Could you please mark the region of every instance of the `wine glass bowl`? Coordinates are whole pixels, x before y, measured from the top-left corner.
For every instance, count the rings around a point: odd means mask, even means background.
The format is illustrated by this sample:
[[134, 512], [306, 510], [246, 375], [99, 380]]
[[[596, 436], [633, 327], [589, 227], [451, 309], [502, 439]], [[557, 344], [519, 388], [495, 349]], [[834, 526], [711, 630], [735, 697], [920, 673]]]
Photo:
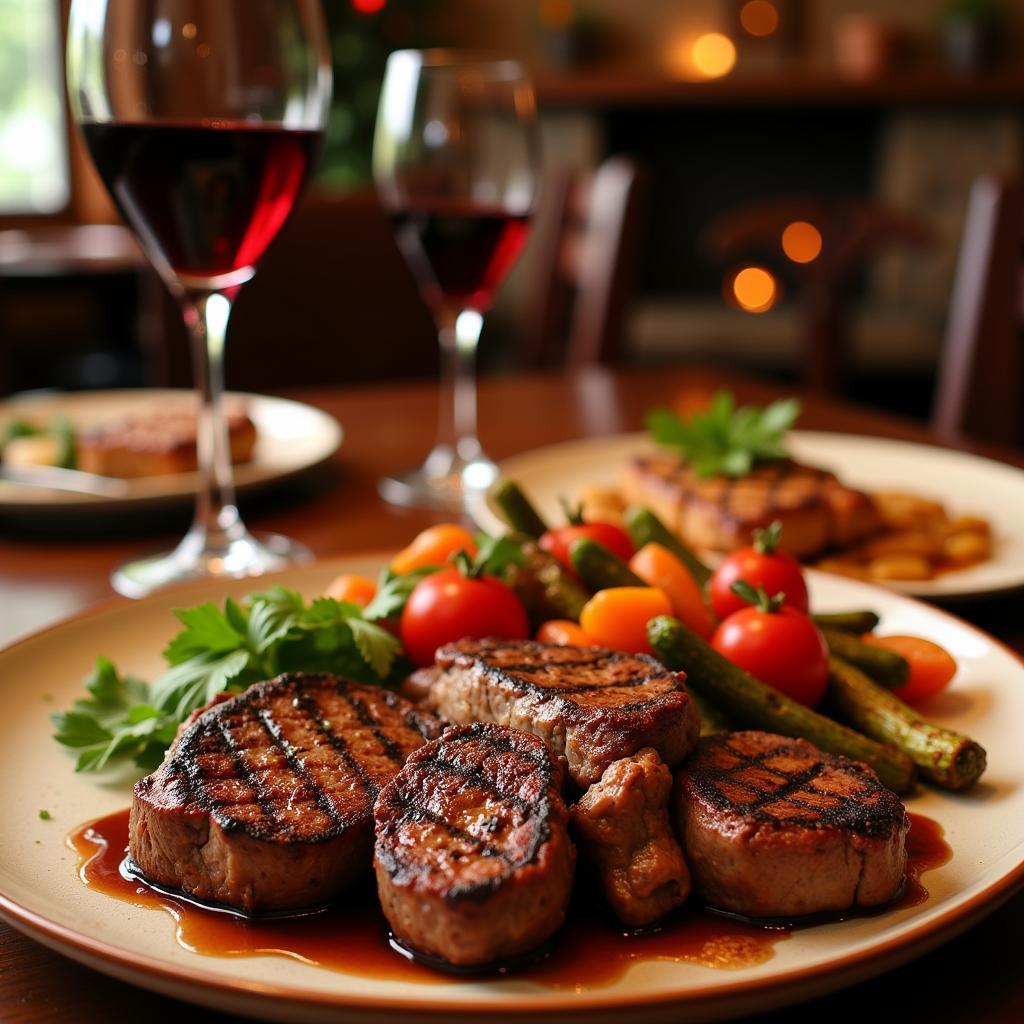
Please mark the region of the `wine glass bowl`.
[[222, 408], [224, 344], [232, 303], [292, 210], [318, 155], [330, 99], [331, 73], [326, 31], [319, 0], [200, 0], [72, 0], [68, 29], [67, 74], [71, 111], [104, 184], [153, 265], [179, 303], [190, 335], [198, 403], [197, 442], [200, 482], [193, 526], [175, 550], [120, 567], [111, 578], [116, 590], [134, 598], [172, 582], [203, 577], [256, 574], [312, 557], [302, 545], [279, 536], [256, 537], [245, 528], [235, 504], [227, 429]]
[[374, 177], [381, 202], [391, 218], [398, 246], [413, 272], [423, 298], [437, 324], [442, 361], [441, 411], [437, 443], [421, 468], [380, 481], [381, 494], [394, 504], [456, 509], [464, 506], [468, 492], [485, 491], [498, 475], [495, 465], [483, 452], [476, 431], [475, 357], [484, 315], [525, 241], [538, 187], [534, 95], [524, 68], [516, 61], [447, 50], [395, 51], [388, 60], [374, 138]]

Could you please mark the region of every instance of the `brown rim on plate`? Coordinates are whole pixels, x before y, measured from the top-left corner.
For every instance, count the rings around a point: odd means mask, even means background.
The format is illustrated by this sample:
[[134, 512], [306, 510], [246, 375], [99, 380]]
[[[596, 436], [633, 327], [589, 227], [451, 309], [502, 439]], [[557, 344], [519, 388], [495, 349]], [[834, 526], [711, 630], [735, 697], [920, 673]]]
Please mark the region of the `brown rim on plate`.
[[[703, 985], [689, 993], [617, 994], [606, 988], [576, 997], [570, 1005], [562, 999], [531, 996], [526, 1004], [499, 1006], [495, 998], [433, 1005], [421, 999], [302, 991], [284, 986], [232, 978], [199, 968], [164, 966], [148, 957], [92, 937], [33, 911], [0, 892], [0, 917], [46, 946], [123, 980], [136, 975], [167, 984], [149, 986], [155, 990], [181, 998], [182, 984], [201, 987], [203, 1004], [227, 1007], [224, 997], [250, 1002], [258, 998], [265, 1009], [269, 999], [282, 1008], [301, 1006], [313, 1010], [345, 1010], [386, 1013], [413, 1012], [428, 1020], [432, 1017], [460, 1018], [484, 1012], [495, 1018], [520, 1018], [543, 1012], [569, 1017], [582, 1012], [636, 1007], [654, 1011], [675, 1006], [696, 1011], [705, 1005], [718, 1010], [758, 996], [761, 1009], [823, 994], [882, 972], [940, 945], [996, 909], [1024, 885], [1024, 855], [1013, 868], [966, 902], [862, 952], [846, 954], [820, 964], [795, 968], [769, 978]], [[139, 605], [114, 596], [23, 637], [0, 649], [2, 655], [72, 623]], [[1024, 657], [996, 638], [942, 610], [900, 594], [899, 600], [923, 608], [927, 613], [966, 629], [1008, 655], [1024, 669]], [[387, 555], [369, 553], [321, 561], [317, 567], [329, 572], [333, 562], [349, 568], [354, 561], [384, 561]], [[198, 581], [164, 591], [163, 595], [209, 594], [210, 581]], [[255, 586], [272, 576], [222, 582], [250, 582]]]

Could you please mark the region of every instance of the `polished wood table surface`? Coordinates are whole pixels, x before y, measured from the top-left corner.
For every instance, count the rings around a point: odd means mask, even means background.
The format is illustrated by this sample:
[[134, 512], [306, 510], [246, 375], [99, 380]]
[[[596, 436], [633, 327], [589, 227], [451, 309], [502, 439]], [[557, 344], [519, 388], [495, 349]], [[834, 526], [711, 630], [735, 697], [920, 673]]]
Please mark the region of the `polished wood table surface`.
[[[437, 412], [436, 388], [424, 383], [291, 393], [334, 414], [345, 425], [345, 444], [328, 465], [242, 506], [249, 526], [300, 538], [321, 558], [398, 547], [434, 518], [430, 514], [392, 509], [378, 498], [374, 484], [381, 473], [402, 469], [422, 459], [433, 435]], [[571, 375], [503, 377], [482, 382], [480, 400], [481, 437], [488, 452], [498, 458], [557, 441], [640, 428], [646, 410], [656, 404], [683, 405], [705, 400], [717, 386], [731, 386], [741, 401], [761, 403], [781, 395], [779, 388], [704, 369], [613, 373], [595, 369]], [[765, 1016], [777, 1020], [863, 1020], [904, 1009], [918, 1019], [988, 1023], [1024, 1021], [1024, 992], [1019, 963], [1020, 936], [1024, 933], [1024, 894], [1019, 893], [965, 935], [899, 969], [833, 996]], [[187, 510], [123, 522], [0, 522], [0, 642], [112, 596], [107, 577], [113, 565], [139, 553], [173, 545], [187, 524]], [[223, 1015], [187, 1006], [111, 979], [71, 962], [0, 923], [0, 1021], [229, 1020]], [[929, 442], [927, 432], [913, 423], [836, 402], [807, 398], [800, 426]], [[1024, 653], [1024, 602], [1018, 595], [960, 605], [955, 611]], [[1021, 458], [988, 450], [989, 454], [1023, 466]]]

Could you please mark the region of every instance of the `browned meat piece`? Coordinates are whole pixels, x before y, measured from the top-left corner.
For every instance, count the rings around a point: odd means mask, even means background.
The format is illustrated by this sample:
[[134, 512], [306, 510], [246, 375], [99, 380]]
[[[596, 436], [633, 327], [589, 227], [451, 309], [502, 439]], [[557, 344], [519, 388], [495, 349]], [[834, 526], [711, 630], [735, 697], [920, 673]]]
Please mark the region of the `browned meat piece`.
[[[135, 414], [125, 418], [81, 431], [76, 441], [78, 468], [90, 472], [119, 478], [134, 478], [196, 471], [197, 465], [196, 443], [197, 419], [194, 411], [173, 409]], [[225, 415], [232, 463], [242, 463], [251, 459], [257, 442], [257, 431], [253, 422], [245, 412], [228, 408]]]
[[375, 807], [376, 841], [374, 861], [381, 904], [397, 939], [410, 949], [463, 966], [480, 965], [530, 951], [561, 927], [572, 886], [576, 853], [567, 831], [568, 814], [559, 792], [561, 768], [539, 739], [522, 732], [492, 725], [480, 724], [448, 728], [440, 739], [416, 751], [391, 783], [383, 789]]
[[253, 912], [308, 907], [331, 899], [369, 868], [372, 848], [372, 808], [378, 792], [397, 772], [409, 754], [439, 732], [438, 720], [390, 692], [329, 675], [292, 674], [261, 683], [204, 711], [181, 733], [158, 770], [135, 785], [130, 818], [130, 856], [147, 879], [199, 898]]
[[690, 890], [690, 877], [682, 851], [674, 836], [669, 818], [669, 799], [672, 788], [672, 775], [653, 749], [646, 748], [631, 757], [614, 762], [569, 811], [578, 841], [598, 868], [606, 897], [616, 914], [625, 924], [635, 927], [647, 926], [685, 902]]
[[677, 765], [693, 747], [699, 732], [699, 714], [685, 690], [682, 674], [670, 672], [652, 657], [628, 655], [600, 648], [582, 648], [490, 639], [460, 641], [440, 648], [435, 659], [441, 672], [433, 687], [431, 702], [441, 716], [455, 723], [489, 721], [530, 732], [544, 740], [552, 752], [566, 757], [569, 774], [581, 788], [596, 782], [611, 762], [631, 755], [643, 747], [652, 747], [669, 767]]
[[760, 465], [747, 475], [736, 479], [720, 476], [701, 478], [674, 455], [635, 456], [624, 468], [621, 485], [627, 503], [649, 506], [683, 541], [697, 548], [731, 550], [749, 543], [754, 530], [777, 520], [783, 523], [783, 545], [797, 557], [812, 557], [831, 547], [848, 545], [881, 529], [881, 518], [868, 494], [843, 486], [832, 473], [785, 460]]
[[678, 806], [680, 830], [697, 891], [713, 906], [755, 917], [785, 917], [885, 903], [896, 896], [903, 885], [906, 863], [905, 838], [910, 824], [903, 806], [866, 765], [822, 752], [806, 741], [749, 730], [704, 738], [678, 778]]
[[420, 704], [429, 699], [433, 685], [439, 673], [435, 665], [415, 670], [403, 680], [399, 689], [401, 696], [415, 704]]

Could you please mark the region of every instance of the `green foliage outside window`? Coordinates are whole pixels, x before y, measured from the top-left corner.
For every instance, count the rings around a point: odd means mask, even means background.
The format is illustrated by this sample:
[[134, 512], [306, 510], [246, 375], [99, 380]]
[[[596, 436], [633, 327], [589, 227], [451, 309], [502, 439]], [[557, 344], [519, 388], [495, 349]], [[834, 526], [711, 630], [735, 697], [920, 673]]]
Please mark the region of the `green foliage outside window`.
[[66, 128], [64, 114], [60, 56], [59, 5], [48, 0], [0, 0], [0, 214], [54, 213], [66, 205], [69, 193]]
[[324, 0], [324, 8], [330, 30], [334, 75], [334, 93], [324, 150], [317, 173], [321, 183], [344, 188], [370, 181], [372, 140], [381, 83], [388, 54], [397, 49], [421, 47], [435, 42], [432, 31], [437, 0]]

